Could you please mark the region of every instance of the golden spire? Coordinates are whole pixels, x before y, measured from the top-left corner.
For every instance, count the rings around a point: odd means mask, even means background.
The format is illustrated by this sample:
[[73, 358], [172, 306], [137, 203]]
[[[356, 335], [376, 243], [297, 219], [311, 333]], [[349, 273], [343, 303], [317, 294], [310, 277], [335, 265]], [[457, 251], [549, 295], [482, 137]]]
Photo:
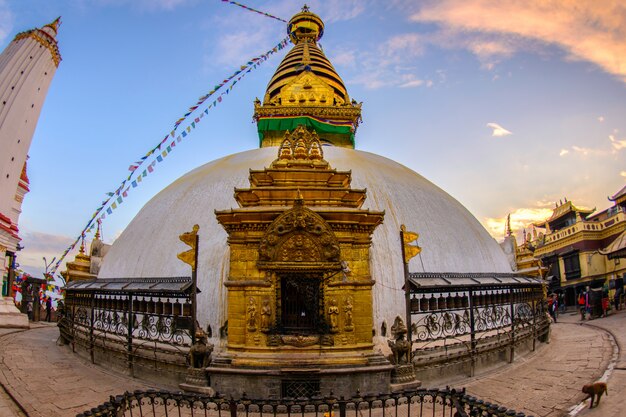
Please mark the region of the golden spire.
[[101, 219], [98, 219], [97, 222], [97, 228], [96, 232], [94, 236], [95, 239], [99, 239], [100, 238], [101, 224]]
[[291, 18], [288, 24], [287, 30], [293, 44], [296, 45], [301, 42], [311, 42], [309, 41], [317, 42], [323, 35], [324, 23], [317, 15], [311, 12], [306, 4], [302, 7], [302, 11]]
[[299, 125], [303, 125], [316, 131], [321, 141], [343, 147], [354, 148], [354, 136], [361, 118], [361, 104], [350, 99], [343, 81], [317, 44], [324, 31], [324, 24], [320, 17], [312, 13], [305, 4], [302, 10], [291, 18], [287, 26], [288, 36], [294, 45], [282, 61], [268, 84], [263, 101], [256, 100], [254, 117], [257, 123], [261, 146], [280, 146], [287, 130], [292, 131]]
[[85, 239], [85, 235], [84, 232], [81, 236], [81, 244], [79, 249], [79, 253], [82, 255], [84, 255], [85, 249], [84, 241]]
[[56, 34], [58, 31], [58, 27], [60, 26], [61, 22], [61, 16], [59, 16], [52, 22], [44, 26], [44, 27], [48, 27], [52, 28], [55, 32]]

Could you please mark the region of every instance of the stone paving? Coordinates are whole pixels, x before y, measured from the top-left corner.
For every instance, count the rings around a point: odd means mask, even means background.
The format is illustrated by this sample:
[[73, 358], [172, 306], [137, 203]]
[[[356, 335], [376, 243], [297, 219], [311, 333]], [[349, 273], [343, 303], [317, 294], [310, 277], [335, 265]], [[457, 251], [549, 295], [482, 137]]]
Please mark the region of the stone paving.
[[120, 394], [127, 390], [157, 388], [144, 382], [111, 373], [84, 360], [73, 354], [69, 348], [57, 346], [58, 328], [54, 325], [40, 325], [30, 330], [10, 333], [0, 337], [0, 382], [24, 408], [28, 416], [65, 417], [74, 416], [79, 413], [107, 401], [110, 394]]
[[608, 383], [608, 396], [603, 396], [599, 406], [589, 410], [589, 401], [586, 401], [577, 416], [586, 417], [616, 417], [626, 415], [626, 310], [620, 310], [605, 318], [585, 322], [583, 327], [591, 327], [608, 331], [614, 337], [618, 347], [618, 351], [614, 367], [608, 370], [604, 376], [600, 379]]
[[[585, 396], [581, 391], [582, 386], [600, 378], [609, 364], [613, 353], [612, 338], [605, 332], [587, 325], [581, 326], [579, 314], [573, 313], [565, 313], [560, 316], [557, 323], [552, 325], [551, 340], [549, 345], [524, 358], [518, 358], [513, 365], [488, 374], [467, 380], [462, 383], [470, 394], [486, 401], [497, 403], [528, 415], [552, 417], [568, 415], [570, 409], [582, 401]], [[620, 321], [626, 320], [626, 315], [620, 314]], [[607, 319], [598, 319], [589, 323], [594, 323]]]
[[[553, 326], [551, 343], [524, 358], [517, 357], [514, 364], [473, 378], [450, 381], [452, 386], [465, 386], [470, 394], [534, 416], [619, 416], [626, 403], [626, 354], [620, 351], [615, 369], [605, 375], [609, 385], [609, 396], [603, 398], [599, 407], [588, 411], [588, 401], [575, 408], [585, 398], [580, 390], [582, 385], [601, 378], [611, 363], [614, 347], [610, 333], [614, 335], [619, 346], [626, 346], [626, 311], [622, 310], [606, 318], [581, 323], [578, 314], [567, 313], [559, 317], [559, 322]], [[59, 333], [56, 326], [42, 324], [26, 331], [0, 329], [0, 416], [71, 416], [107, 401], [109, 395], [137, 389], [158, 388], [148, 383], [112, 373], [74, 355], [69, 348], [55, 345]], [[27, 414], [23, 414], [2, 388], [6, 389], [17, 401]]]

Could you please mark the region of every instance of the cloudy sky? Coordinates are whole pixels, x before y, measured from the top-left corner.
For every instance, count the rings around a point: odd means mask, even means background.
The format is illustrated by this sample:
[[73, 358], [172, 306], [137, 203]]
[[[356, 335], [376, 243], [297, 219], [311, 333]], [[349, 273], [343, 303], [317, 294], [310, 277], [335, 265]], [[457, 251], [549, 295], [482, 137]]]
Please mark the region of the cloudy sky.
[[[464, 204], [498, 240], [503, 236], [503, 220], [509, 212], [515, 230], [548, 216], [555, 202], [566, 197], [581, 207], [604, 209], [610, 205], [607, 198], [626, 185], [626, 7], [622, 1], [536, 1], [444, 0], [334, 1], [310, 0], [306, 3], [327, 23], [321, 45], [346, 83], [350, 96], [363, 103], [363, 120], [357, 135], [357, 148], [390, 157], [428, 178]], [[285, 36], [285, 24], [217, 0], [0, 0], [0, 47], [4, 48], [18, 32], [48, 23], [60, 15], [63, 23], [57, 36], [63, 59], [53, 80], [30, 151], [29, 170], [32, 191], [26, 197], [19, 224], [25, 248], [18, 259], [24, 270], [35, 274], [43, 268], [43, 257], [58, 256], [78, 235], [102, 200], [128, 175], [128, 166], [156, 145], [188, 107], [252, 57], [269, 50]], [[211, 109], [196, 130], [145, 180], [103, 224], [104, 241], [111, 242], [151, 197], [185, 172], [221, 156], [259, 146], [252, 117], [254, 97], [262, 97], [268, 81], [286, 51], [281, 51], [242, 79], [218, 107]], [[240, 1], [287, 20], [302, 7], [298, 1]]]

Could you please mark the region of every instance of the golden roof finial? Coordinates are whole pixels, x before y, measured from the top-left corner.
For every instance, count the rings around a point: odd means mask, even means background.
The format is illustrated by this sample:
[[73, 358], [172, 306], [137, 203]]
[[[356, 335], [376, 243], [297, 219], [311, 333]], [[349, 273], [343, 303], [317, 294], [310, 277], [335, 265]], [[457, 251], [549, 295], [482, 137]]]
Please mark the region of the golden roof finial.
[[84, 255], [85, 249], [84, 241], [85, 239], [85, 235], [86, 234], [82, 233], [81, 238], [81, 245], [79, 249], [79, 253], [82, 255]]
[[45, 27], [49, 27], [51, 28], [56, 32], [54, 33], [58, 32], [58, 27], [60, 26], [61, 22], [61, 16], [59, 16], [52, 22], [44, 26]]
[[293, 16], [288, 23], [287, 31], [293, 44], [297, 45], [299, 43], [303, 41], [310, 41], [317, 42], [323, 35], [324, 24], [320, 17], [310, 11], [309, 7], [305, 4], [302, 9], [302, 11]]
[[101, 219], [98, 219], [97, 222], [97, 228], [96, 232], [94, 236], [95, 239], [99, 239], [100, 238], [101, 224]]

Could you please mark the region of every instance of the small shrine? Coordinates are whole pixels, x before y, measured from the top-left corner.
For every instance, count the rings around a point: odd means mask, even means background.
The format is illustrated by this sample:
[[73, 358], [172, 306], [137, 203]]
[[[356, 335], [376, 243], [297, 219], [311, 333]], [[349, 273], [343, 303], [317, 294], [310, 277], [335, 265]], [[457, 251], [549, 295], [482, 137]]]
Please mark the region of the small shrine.
[[221, 375], [212, 379], [213, 388], [219, 392], [246, 391], [260, 394], [295, 397], [333, 389], [338, 395], [356, 391], [382, 392], [388, 390], [392, 366], [384, 357], [373, 350], [372, 278], [370, 272], [369, 252], [373, 230], [383, 221], [384, 213], [360, 209], [366, 197], [366, 190], [350, 188], [351, 172], [334, 170], [324, 158], [323, 149], [316, 132], [299, 125], [293, 132], [286, 131], [276, 158], [268, 169], [250, 171], [250, 188], [235, 189], [235, 198], [240, 208], [216, 212], [217, 219], [227, 232], [230, 249], [230, 274], [225, 285], [228, 291], [228, 330], [227, 349], [213, 360], [209, 373]]

